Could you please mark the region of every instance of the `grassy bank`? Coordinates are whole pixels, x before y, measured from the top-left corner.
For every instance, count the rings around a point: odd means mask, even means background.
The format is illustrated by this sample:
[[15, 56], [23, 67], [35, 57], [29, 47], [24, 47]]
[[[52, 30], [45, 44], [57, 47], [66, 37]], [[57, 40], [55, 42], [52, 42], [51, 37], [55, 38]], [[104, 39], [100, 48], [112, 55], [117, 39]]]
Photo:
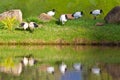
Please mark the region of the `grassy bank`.
[[15, 26], [13, 30], [12, 31], [6, 30], [8, 29], [3, 29], [1, 25], [0, 32], [0, 43], [3, 44], [8, 43], [15, 44], [42, 44], [46, 43], [47, 44], [61, 43], [70, 44], [68, 43], [75, 44], [91, 44], [99, 43], [97, 44], [103, 43], [110, 44], [108, 43], [118, 44], [120, 40], [120, 25], [116, 24], [106, 24], [103, 26], [95, 26], [96, 22], [104, 22], [103, 20], [99, 20], [85, 19], [80, 19], [76, 20], [72, 20], [68, 21], [65, 25], [60, 25], [56, 24], [56, 21], [54, 21], [47, 23], [41, 23], [42, 27], [40, 28], [35, 29], [32, 33], [29, 31], [25, 31], [22, 29], [15, 29], [19, 26]]

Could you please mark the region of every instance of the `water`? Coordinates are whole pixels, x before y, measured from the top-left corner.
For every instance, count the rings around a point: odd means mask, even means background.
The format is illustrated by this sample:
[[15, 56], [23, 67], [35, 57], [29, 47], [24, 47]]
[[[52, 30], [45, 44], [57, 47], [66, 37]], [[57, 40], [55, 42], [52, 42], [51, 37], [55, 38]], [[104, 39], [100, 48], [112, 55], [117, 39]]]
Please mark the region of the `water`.
[[[3, 66], [2, 68], [1, 65], [4, 65], [4, 71], [1, 72], [0, 73], [0, 80], [118, 80], [120, 79], [119, 75], [120, 77], [120, 49], [119, 47], [115, 47], [97, 46], [0, 46], [0, 71], [3, 70]], [[14, 70], [11, 67], [18, 65], [18, 64], [22, 59], [22, 57], [30, 54], [32, 54], [37, 61], [37, 63], [33, 66], [26, 66], [22, 67], [22, 72], [18, 75], [13, 74]], [[62, 61], [68, 66], [67, 71], [63, 74], [61, 74], [59, 70], [59, 66], [62, 62]], [[55, 72], [54, 74], [50, 74], [46, 72], [47, 65], [48, 66], [52, 66], [55, 68]], [[83, 67], [79, 69], [81, 70], [76, 70], [73, 68], [73, 64], [76, 63], [80, 63], [82, 66]], [[95, 68], [96, 68], [100, 69], [100, 73], [99, 71], [93, 72], [95, 71], [91, 71]], [[18, 70], [18, 68], [15, 69]], [[10, 70], [8, 69], [10, 68]], [[5, 73], [5, 69], [6, 71]], [[6, 66], [6, 69], [5, 68]]]
[[83, 80], [83, 78], [82, 71], [78, 71], [72, 70], [74, 71], [69, 71], [65, 73], [66, 74], [61, 76], [61, 80]]

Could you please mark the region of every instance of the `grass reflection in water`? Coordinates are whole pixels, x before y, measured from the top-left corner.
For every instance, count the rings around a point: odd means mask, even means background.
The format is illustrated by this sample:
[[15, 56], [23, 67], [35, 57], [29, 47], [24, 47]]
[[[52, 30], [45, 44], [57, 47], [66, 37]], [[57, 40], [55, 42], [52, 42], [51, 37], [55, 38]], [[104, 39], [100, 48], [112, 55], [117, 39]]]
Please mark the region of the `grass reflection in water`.
[[[37, 61], [38, 59], [38, 63], [33, 66], [27, 66], [23, 67], [22, 73], [18, 76], [13, 75], [11, 74], [7, 74], [3, 72], [0, 73], [0, 80], [38, 80], [57, 80], [62, 79], [61, 76], [62, 75], [59, 70], [59, 65], [62, 61], [66, 63], [68, 67], [68, 72], [74, 71], [73, 68], [73, 64], [76, 63], [81, 63], [83, 66], [83, 72], [82, 74], [83, 80], [95, 80], [93, 79], [100, 80], [114, 80], [114, 76], [111, 74], [115, 71], [111, 71], [109, 70], [115, 68], [117, 67], [112, 67], [108, 68], [108, 65], [106, 68], [106, 64], [112, 64], [119, 64], [120, 62], [120, 51], [119, 47], [109, 47], [97, 46], [99, 47], [91, 46], [0, 46], [0, 66], [4, 64], [5, 66], [10, 67], [11, 67], [17, 64], [21, 61], [22, 57], [23, 56], [27, 55], [32, 54]], [[45, 67], [41, 68], [42, 65], [50, 66], [54, 66], [55, 68], [55, 74], [48, 74], [43, 68], [45, 69]], [[91, 72], [90, 69], [95, 66], [96, 66], [100, 68], [102, 72], [101, 73], [99, 77]], [[117, 70], [115, 73], [117, 74]], [[8, 59], [10, 60], [7, 60]]]

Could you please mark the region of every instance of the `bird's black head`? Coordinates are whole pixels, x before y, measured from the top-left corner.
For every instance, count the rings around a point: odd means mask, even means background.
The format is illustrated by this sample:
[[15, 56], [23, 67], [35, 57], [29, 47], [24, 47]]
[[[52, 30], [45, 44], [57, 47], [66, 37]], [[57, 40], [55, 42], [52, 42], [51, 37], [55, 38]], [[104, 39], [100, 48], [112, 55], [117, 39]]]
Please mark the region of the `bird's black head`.
[[67, 70], [67, 68], [65, 68], [65, 73]]
[[24, 64], [22, 59], [20, 62], [20, 63]]
[[92, 11], [89, 13], [92, 14]]
[[54, 12], [57, 10], [53, 9], [51, 10]]
[[82, 16], [84, 14], [82, 10], [81, 13]]
[[34, 23], [33, 22], [34, 26], [34, 27], [38, 27], [38, 24]]
[[20, 23], [20, 26], [24, 26], [25, 25], [24, 21], [23, 23]]
[[69, 16], [65, 15], [65, 18], [68, 19], [68, 17]]
[[54, 71], [52, 73], [54, 76]]
[[101, 13], [104, 11], [101, 9], [100, 12]]
[[73, 12], [72, 17], [74, 17], [75, 12], [74, 14]]

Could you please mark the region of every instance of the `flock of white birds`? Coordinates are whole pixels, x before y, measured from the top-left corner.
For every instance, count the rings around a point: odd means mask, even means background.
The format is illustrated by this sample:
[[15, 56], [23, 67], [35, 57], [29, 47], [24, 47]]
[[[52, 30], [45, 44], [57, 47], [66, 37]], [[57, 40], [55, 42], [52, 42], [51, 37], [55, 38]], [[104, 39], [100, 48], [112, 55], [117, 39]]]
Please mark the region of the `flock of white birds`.
[[[29, 66], [27, 65], [31, 66], [35, 66], [33, 65], [37, 62], [36, 61], [33, 57], [29, 56], [30, 57], [24, 56], [22, 60], [22, 64], [25, 66]], [[67, 65], [63, 62], [59, 65], [59, 69], [62, 74], [64, 74], [67, 70]], [[51, 74], [54, 74], [55, 70], [56, 69], [52, 66], [48, 66], [46, 69], [46, 73], [47, 72]], [[81, 69], [82, 65], [79, 63], [75, 63], [74, 65], [73, 63], [73, 68], [76, 70], [81, 70], [82, 68]]]
[[[34, 28], [38, 27], [38, 24], [34, 22], [26, 23], [28, 22], [23, 22], [19, 25], [22, 26], [24, 30], [28, 29], [29, 27], [30, 30], [34, 30]], [[104, 10], [98, 9], [94, 10], [89, 13], [91, 14], [95, 17], [93, 18], [96, 19], [96, 16], [100, 15], [103, 11]], [[76, 19], [81, 18], [83, 15], [83, 11], [76, 11], [78, 12], [74, 12], [72, 15], [72, 17], [74, 17]], [[66, 21], [67, 23], [68, 19], [68, 18], [66, 14], [62, 14], [62, 16], [61, 14], [59, 19], [62, 24], [65, 24]], [[54, 9], [52, 10], [47, 12], [47, 15], [52, 16], [54, 16], [56, 12], [56, 10]]]
[[[21, 56], [23, 57], [20, 63], [15, 65], [13, 65], [15, 66], [7, 70], [5, 69], [8, 69], [4, 67], [0, 68], [1, 73], [2, 72], [4, 72], [8, 73], [8, 72], [18, 76], [19, 75], [21, 74], [24, 68], [25, 67], [30, 66], [32, 66], [30, 67], [35, 66], [36, 63], [39, 63], [39, 61], [35, 59], [32, 55], [29, 55], [25, 56]], [[54, 76], [54, 73], [59, 72], [55, 70], [58, 70], [54, 68], [56, 67], [49, 65], [43, 65], [41, 64], [38, 68], [39, 71], [44, 71], [50, 74], [53, 74]], [[60, 66], [58, 68], [60, 73], [63, 75], [67, 73], [65, 72], [69, 72], [68, 67], [68, 65], [63, 62], [57, 64]], [[84, 70], [83, 65], [82, 64], [78, 62], [79, 63], [75, 63], [72, 65], [73, 69], [74, 70], [78, 72], [79, 70], [79, 72], [83, 72]], [[101, 73], [101, 69], [97, 66], [95, 66], [90, 69], [93, 74], [99, 75]]]
[[[22, 64], [25, 66], [29, 66], [27, 65], [31, 66], [35, 66], [34, 65], [37, 61], [31, 56], [26, 57], [28, 56], [24, 56], [22, 60]], [[60, 70], [61, 74], [65, 74], [65, 72], [66, 72], [68, 68], [67, 63], [66, 65], [63, 61], [59, 66], [59, 72]], [[82, 71], [83, 68], [81, 67], [83, 67], [81, 63], [74, 63], [73, 66], [74, 70], [78, 71]], [[47, 73], [54, 74], [55, 72], [55, 68], [52, 66], [47, 66], [46, 71]], [[91, 67], [91, 72], [98, 75], [99, 73], [100, 75], [100, 71], [101, 71], [99, 67], [93, 67], [92, 69]]]
[[20, 24], [21, 28], [22, 26], [25, 31], [26, 29], [35, 30], [33, 29], [38, 27], [38, 24], [34, 22], [26, 23], [28, 22], [23, 22]]
[[[100, 15], [103, 11], [104, 10], [98, 9], [94, 10], [89, 13], [91, 14], [95, 17], [93, 18], [96, 19], [96, 16]], [[76, 11], [78, 12], [74, 12], [72, 15], [72, 17], [74, 17], [76, 19], [81, 18], [83, 15], [83, 11]], [[66, 14], [62, 14], [59, 19], [62, 24], [66, 24], [64, 23], [67, 22], [68, 18]], [[50, 16], [54, 16], [55, 14], [55, 9], [53, 9], [53, 10], [46, 13]]]

